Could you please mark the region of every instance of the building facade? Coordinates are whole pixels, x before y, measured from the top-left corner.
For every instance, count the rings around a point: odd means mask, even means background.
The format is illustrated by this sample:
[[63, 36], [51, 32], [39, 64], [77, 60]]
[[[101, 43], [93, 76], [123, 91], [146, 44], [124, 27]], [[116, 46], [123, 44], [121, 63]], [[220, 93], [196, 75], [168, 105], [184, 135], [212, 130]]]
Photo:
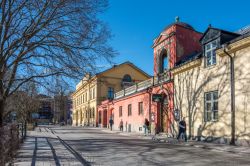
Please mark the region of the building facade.
[[102, 101], [107, 100], [112, 100], [115, 92], [132, 85], [147, 79], [151, 77], [133, 64], [129, 62], [126, 62], [119, 65], [116, 65], [109, 69], [95, 75], [94, 76], [88, 75], [82, 79], [80, 83], [76, 87], [76, 91], [72, 94], [73, 108], [73, 125], [80, 126], [97, 126], [99, 125], [97, 117], [97, 107]]
[[[238, 143], [248, 142], [250, 138], [250, 113], [249, 109], [250, 97], [249, 99], [250, 93], [249, 89], [250, 83], [249, 67], [250, 57], [250, 35], [249, 30], [243, 33], [235, 33], [209, 27], [202, 37], [200, 41], [202, 47], [202, 51], [180, 64], [173, 70], [175, 90], [175, 109], [181, 110], [181, 116], [186, 118], [187, 123], [188, 135], [192, 137], [203, 137], [228, 143], [232, 136], [232, 131], [233, 119], [235, 122], [235, 136]], [[233, 109], [235, 109], [235, 118], [232, 113]], [[231, 79], [231, 74], [233, 73], [233, 79]], [[231, 84], [235, 84], [232, 89]], [[232, 57], [232, 61], [230, 61], [230, 57]], [[231, 96], [233, 91], [233, 97]]]
[[108, 119], [113, 117], [114, 123], [114, 128], [118, 130], [121, 120], [124, 126], [123, 130], [129, 132], [143, 132], [143, 127], [145, 119], [150, 120], [150, 128], [152, 133], [165, 132], [170, 134], [176, 136], [178, 132], [178, 123], [184, 116], [187, 124], [187, 133], [190, 138], [199, 138], [215, 140], [226, 142], [235, 134], [236, 142], [248, 142], [250, 138], [250, 113], [249, 109], [250, 97], [250, 72], [250, 28], [246, 28], [236, 33], [214, 28], [209, 26], [203, 34], [196, 31], [190, 25], [177, 21], [166, 28], [154, 41], [153, 47], [154, 51], [154, 77], [134, 85], [115, 93], [114, 101], [104, 101], [98, 106], [99, 122], [104, 126], [108, 126]]
[[166, 27], [154, 41], [152, 46], [154, 51], [154, 75], [152, 78], [136, 84], [120, 91], [115, 94], [114, 100], [101, 102], [103, 103], [98, 106], [99, 122], [104, 126], [108, 126], [107, 120], [112, 117], [114, 121], [114, 128], [118, 129], [120, 122], [123, 121], [125, 131], [132, 132], [143, 132], [143, 127], [145, 119], [149, 119], [150, 123], [151, 132], [155, 133], [160, 132], [171, 132], [174, 119], [173, 115], [174, 105], [174, 79], [171, 71], [174, 69], [176, 63], [187, 57], [188, 55], [200, 52], [201, 48], [198, 40], [201, 38], [202, 34], [198, 32], [188, 24], [177, 21], [176, 22]]

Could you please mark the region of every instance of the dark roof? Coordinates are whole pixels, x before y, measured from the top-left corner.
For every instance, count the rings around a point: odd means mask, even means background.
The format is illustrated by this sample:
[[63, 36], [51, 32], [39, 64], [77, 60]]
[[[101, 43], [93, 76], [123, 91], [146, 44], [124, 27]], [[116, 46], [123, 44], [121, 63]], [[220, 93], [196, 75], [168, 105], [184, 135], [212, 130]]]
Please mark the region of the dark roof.
[[175, 67], [179, 67], [190, 62], [200, 58], [202, 57], [202, 52], [198, 52], [196, 51], [191, 54], [187, 56], [179, 61], [175, 63]]
[[195, 32], [195, 29], [190, 25], [186, 23], [182, 22], [175, 22], [171, 24], [164, 28], [164, 31], [168, 29], [169, 28], [174, 25], [178, 25], [188, 29], [194, 30]]
[[113, 65], [113, 67], [107, 69], [101, 72], [97, 73], [96, 72], [96, 76], [111, 70], [115, 68], [120, 67], [122, 65], [127, 64], [133, 67], [148, 77], [152, 77], [149, 75], [144, 71], [129, 61], [127, 61], [118, 65]]
[[220, 31], [225, 34], [235, 35], [236, 36], [240, 36], [240, 34], [233, 32], [227, 31], [225, 30], [212, 27], [208, 27], [206, 31], [205, 31], [200, 39], [201, 42], [202, 40], [206, 35], [209, 30], [212, 29], [219, 31]]
[[[250, 32], [246, 33], [229, 41], [223, 44], [230, 44], [238, 41], [245, 38], [250, 36]], [[221, 46], [217, 49], [222, 48], [222, 46]]]
[[250, 25], [246, 25], [248, 26], [243, 27], [237, 31], [235, 32], [242, 35], [249, 33], [250, 33]]

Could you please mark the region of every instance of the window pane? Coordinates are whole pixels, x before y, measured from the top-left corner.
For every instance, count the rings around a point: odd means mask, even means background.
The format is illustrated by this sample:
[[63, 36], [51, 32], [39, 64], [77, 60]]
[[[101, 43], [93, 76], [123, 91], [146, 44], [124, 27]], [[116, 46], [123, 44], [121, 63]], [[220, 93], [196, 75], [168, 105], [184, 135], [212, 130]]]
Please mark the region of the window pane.
[[218, 120], [218, 111], [213, 111], [213, 120]]
[[209, 112], [211, 111], [211, 103], [206, 103], [206, 111]]
[[213, 95], [213, 99], [216, 100], [218, 99], [218, 92], [214, 92]]
[[216, 40], [212, 42], [212, 47], [215, 48], [217, 47], [217, 41]]
[[216, 54], [214, 49], [213, 52], [212, 58], [213, 64], [216, 64]]
[[206, 45], [206, 50], [209, 50], [211, 48], [211, 44], [210, 43]]
[[211, 58], [211, 51], [207, 51], [206, 54], [207, 58]]
[[211, 121], [211, 112], [207, 112], [207, 119], [205, 120], [210, 121]]
[[206, 93], [206, 101], [210, 101], [211, 99], [211, 93]]
[[208, 64], [208, 66], [212, 64], [212, 56], [211, 58], [212, 54], [211, 56], [211, 51], [210, 51], [206, 52], [207, 66]]
[[168, 67], [168, 59], [166, 55], [163, 60], [163, 69], [167, 69]]
[[214, 102], [213, 105], [213, 111], [217, 111], [218, 109], [218, 102]]

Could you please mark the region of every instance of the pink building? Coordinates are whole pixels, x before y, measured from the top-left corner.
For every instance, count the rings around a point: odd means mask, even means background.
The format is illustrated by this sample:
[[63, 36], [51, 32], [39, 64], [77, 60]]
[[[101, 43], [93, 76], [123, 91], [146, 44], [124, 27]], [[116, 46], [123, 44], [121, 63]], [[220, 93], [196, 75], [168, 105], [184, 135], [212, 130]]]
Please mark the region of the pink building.
[[114, 99], [105, 101], [100, 105], [98, 107], [98, 121], [101, 126], [106, 127], [108, 126], [109, 117], [112, 117], [114, 121], [114, 129], [118, 129], [121, 119], [123, 122], [124, 126], [123, 130], [129, 132], [143, 132], [143, 126], [146, 117], [150, 122], [151, 132], [155, 133], [158, 132], [171, 132], [171, 125], [174, 120], [174, 102], [173, 98], [174, 94], [173, 81], [173, 77], [170, 70], [178, 63], [182, 61], [185, 57], [198, 52], [201, 50], [199, 40], [202, 35], [189, 25], [178, 21], [166, 27], [154, 41], [152, 47], [154, 50], [154, 76], [150, 79], [143, 81], [116, 93]]

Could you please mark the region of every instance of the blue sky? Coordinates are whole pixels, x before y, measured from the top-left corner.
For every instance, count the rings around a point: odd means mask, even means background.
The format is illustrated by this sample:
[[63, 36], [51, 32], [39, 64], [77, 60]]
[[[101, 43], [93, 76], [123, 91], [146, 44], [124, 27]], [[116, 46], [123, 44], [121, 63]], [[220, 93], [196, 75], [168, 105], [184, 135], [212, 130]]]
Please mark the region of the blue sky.
[[176, 16], [180, 16], [180, 21], [188, 23], [194, 27], [197, 31], [204, 32], [210, 23], [214, 27], [215, 27], [231, 31], [235, 31], [249, 24], [250, 24], [250, 19], [249, 8], [250, 2], [242, 0], [237, 1], [225, 0], [211, 0], [207, 1], [197, 0], [177, 0], [173, 1], [165, 0], [110, 0], [110, 4], [109, 8], [101, 17], [109, 26], [114, 36], [110, 43], [114, 49], [118, 51], [119, 55], [113, 61], [118, 64], [126, 61], [130, 61], [146, 72], [151, 75], [153, 74], [153, 50], [151, 47], [153, 41], [167, 25], [175, 21]]

